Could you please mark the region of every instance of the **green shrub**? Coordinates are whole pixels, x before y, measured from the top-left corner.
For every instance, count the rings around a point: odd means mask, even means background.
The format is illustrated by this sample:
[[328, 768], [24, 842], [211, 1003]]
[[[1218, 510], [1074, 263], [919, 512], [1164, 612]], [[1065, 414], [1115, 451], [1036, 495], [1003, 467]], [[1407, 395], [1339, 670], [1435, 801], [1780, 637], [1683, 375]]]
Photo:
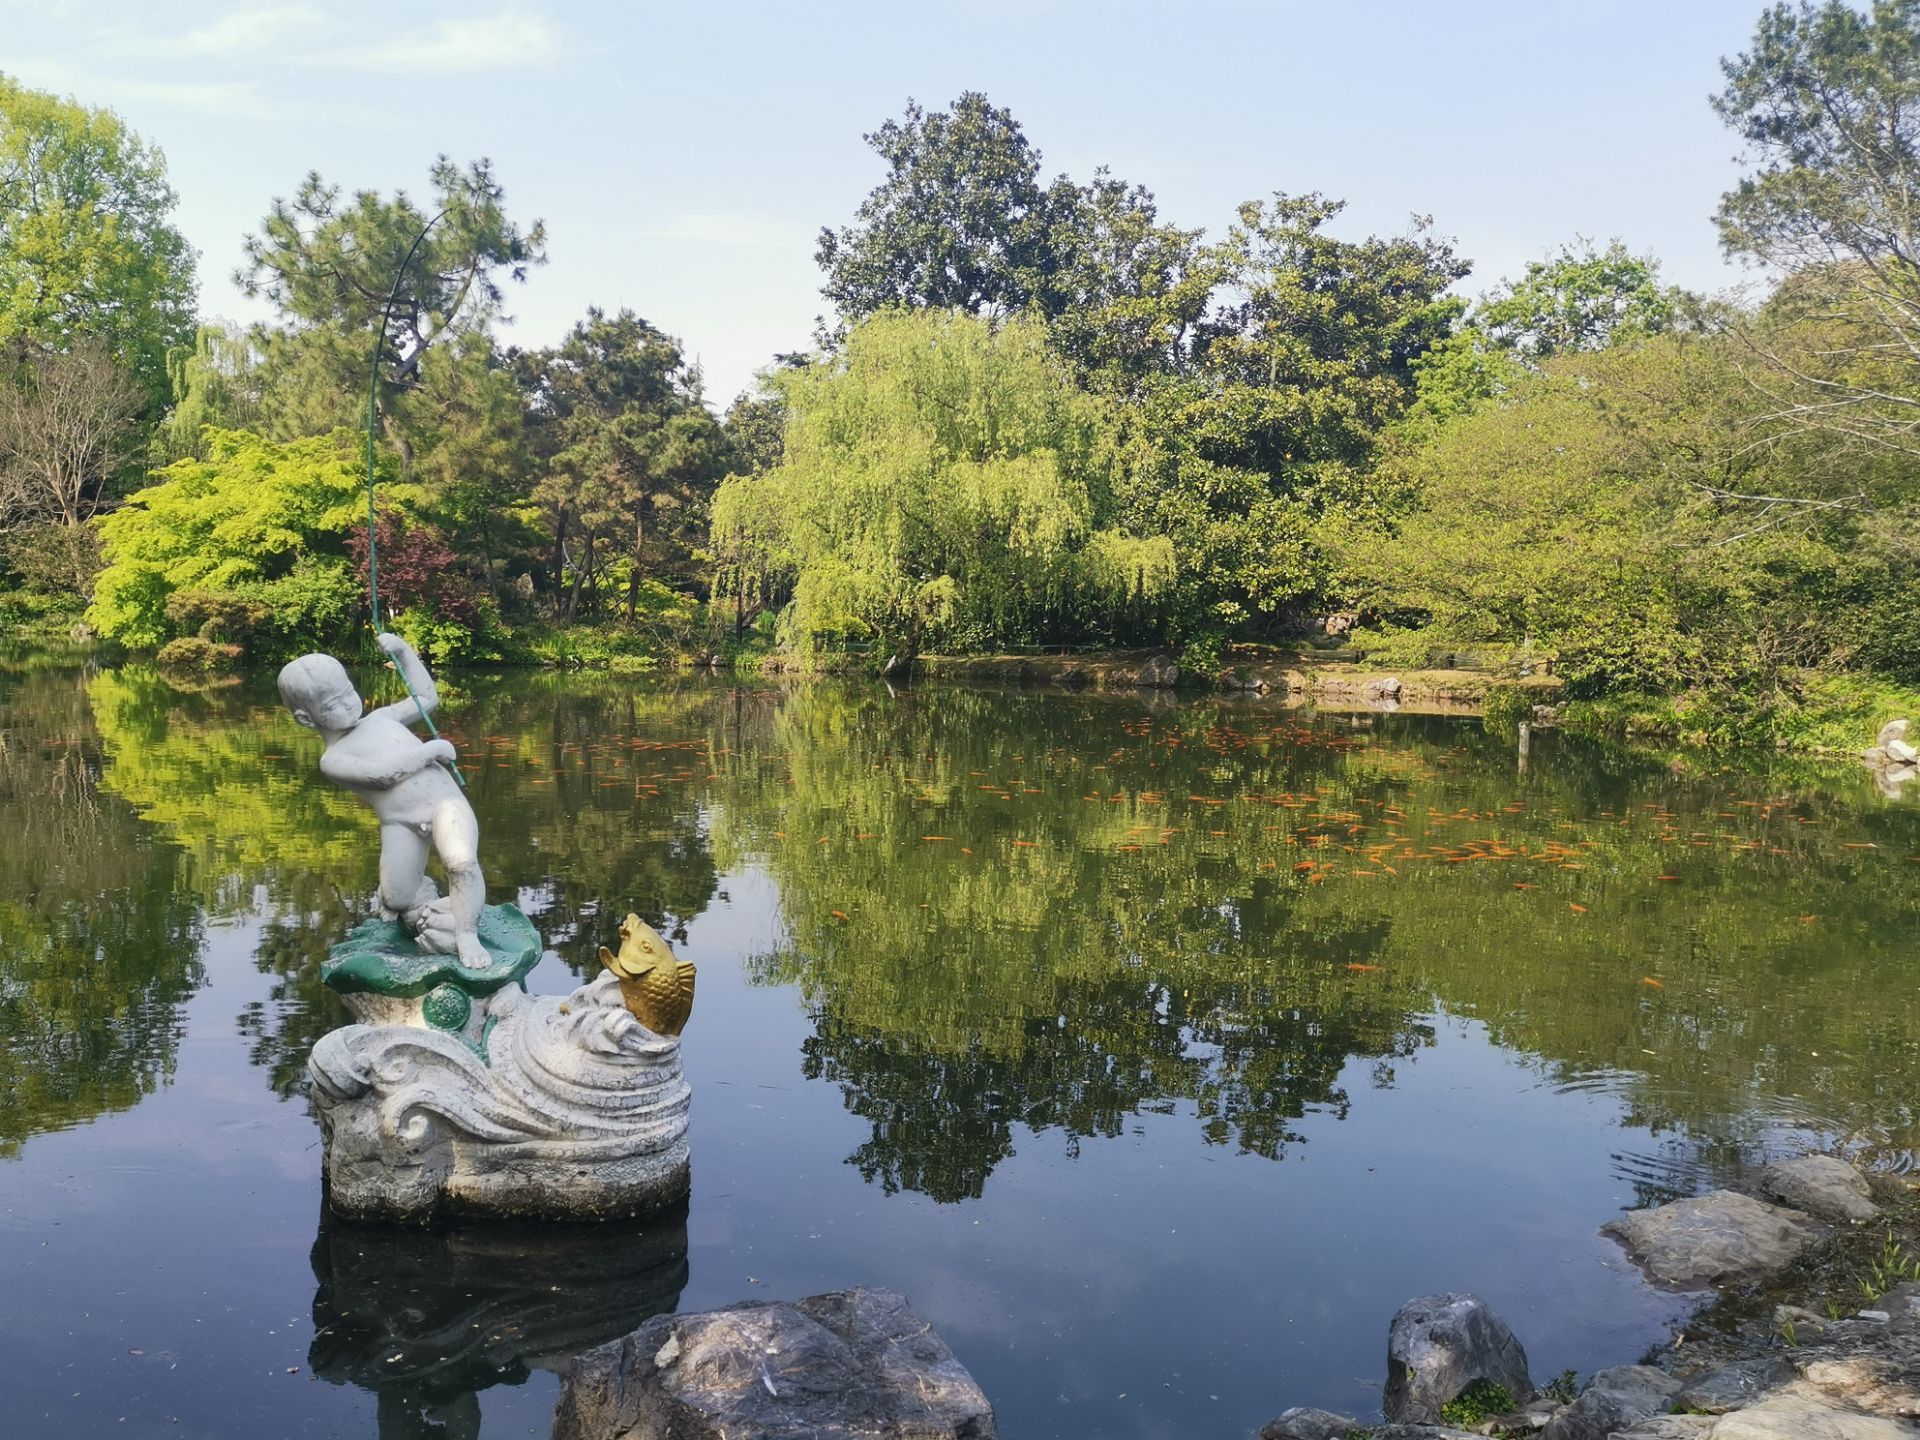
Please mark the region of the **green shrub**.
[[1445, 1424], [1462, 1427], [1470, 1427], [1494, 1416], [1505, 1414], [1514, 1409], [1514, 1398], [1509, 1388], [1482, 1378], [1474, 1382], [1453, 1399], [1441, 1406], [1441, 1419]]
[[1483, 700], [1482, 726], [1489, 733], [1511, 738], [1517, 734], [1519, 724], [1530, 718], [1535, 699], [1533, 693], [1519, 686], [1511, 685], [1494, 685], [1489, 688]]
[[236, 663], [242, 653], [240, 645], [213, 641], [196, 635], [177, 638], [160, 647], [154, 659], [163, 671], [196, 675], [203, 675], [228, 669]]

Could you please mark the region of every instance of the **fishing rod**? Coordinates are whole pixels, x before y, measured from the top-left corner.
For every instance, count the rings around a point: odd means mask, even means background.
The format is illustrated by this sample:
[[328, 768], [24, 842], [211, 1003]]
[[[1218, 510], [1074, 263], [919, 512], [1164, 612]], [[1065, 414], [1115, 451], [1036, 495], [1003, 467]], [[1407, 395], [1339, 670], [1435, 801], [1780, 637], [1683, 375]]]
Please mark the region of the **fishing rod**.
[[[414, 259], [428, 234], [451, 210], [448, 206], [434, 216], [415, 237], [395, 276], [393, 284], [383, 308], [370, 368], [368, 392], [365, 453], [368, 497], [367, 526], [370, 605], [370, 622], [376, 635], [381, 633], [378, 585], [376, 502], [376, 432], [378, 420], [377, 393], [380, 366], [393, 308]], [[431, 737], [439, 739], [439, 732], [402, 666], [395, 662], [394, 666]], [[449, 761], [444, 765], [463, 790], [468, 786], [457, 764]]]

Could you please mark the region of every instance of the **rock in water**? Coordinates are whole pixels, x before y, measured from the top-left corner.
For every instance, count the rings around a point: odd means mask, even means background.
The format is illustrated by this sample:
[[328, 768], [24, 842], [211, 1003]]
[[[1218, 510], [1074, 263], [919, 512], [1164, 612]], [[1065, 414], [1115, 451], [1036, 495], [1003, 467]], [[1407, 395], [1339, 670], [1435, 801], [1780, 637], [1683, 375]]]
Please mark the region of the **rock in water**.
[[990, 1405], [981, 1389], [936, 1333], [894, 1292], [859, 1287], [791, 1302], [749, 1303], [698, 1314], [656, 1317], [629, 1336], [580, 1356], [563, 1387], [550, 1440], [738, 1440], [993, 1440], [997, 1433]]
[[1905, 719], [1896, 719], [1883, 725], [1877, 735], [1875, 744], [1883, 748], [1905, 740], [1910, 723]]
[[1716, 1190], [1709, 1194], [1650, 1209], [1633, 1211], [1601, 1227], [1601, 1233], [1620, 1241], [1650, 1280], [1676, 1290], [1762, 1279], [1783, 1269], [1824, 1233], [1819, 1224], [1800, 1212], [1770, 1205], [1730, 1191]]
[[1143, 665], [1136, 678], [1136, 685], [1140, 688], [1173, 688], [1179, 683], [1179, 666], [1170, 655], [1158, 654], [1153, 656]]
[[1388, 1421], [1432, 1424], [1441, 1421], [1441, 1407], [1481, 1379], [1507, 1388], [1515, 1405], [1526, 1404], [1534, 1395], [1524, 1350], [1505, 1323], [1479, 1297], [1463, 1293], [1450, 1293], [1411, 1299], [1397, 1312], [1390, 1324], [1388, 1366], [1383, 1408]]
[[1259, 1440], [1346, 1440], [1347, 1436], [1360, 1428], [1356, 1419], [1313, 1407], [1295, 1407], [1287, 1410], [1263, 1427], [1259, 1434]]
[[1605, 1440], [1635, 1424], [1667, 1412], [1673, 1396], [1681, 1389], [1681, 1382], [1657, 1368], [1645, 1366], [1619, 1366], [1598, 1372], [1574, 1402], [1544, 1427], [1543, 1440]]
[[1761, 1193], [1784, 1204], [1830, 1220], [1870, 1221], [1880, 1214], [1864, 1176], [1850, 1164], [1831, 1156], [1810, 1155], [1767, 1165], [1760, 1173], [1758, 1183]]

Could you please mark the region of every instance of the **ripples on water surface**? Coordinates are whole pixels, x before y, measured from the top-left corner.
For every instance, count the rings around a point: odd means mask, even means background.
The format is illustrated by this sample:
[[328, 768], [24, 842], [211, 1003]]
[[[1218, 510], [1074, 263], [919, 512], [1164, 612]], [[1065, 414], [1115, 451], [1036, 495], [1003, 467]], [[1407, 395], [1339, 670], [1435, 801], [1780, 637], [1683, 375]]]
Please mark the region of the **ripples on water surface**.
[[564, 989], [636, 908], [702, 967], [685, 1061], [696, 1092], [690, 1208], [656, 1226], [397, 1234], [320, 1223], [317, 1133], [302, 1092], [305, 1051], [344, 1014], [314, 978], [318, 961], [375, 883], [371, 820], [317, 778], [317, 745], [254, 688], [184, 695], [128, 670], [0, 678], [0, 1376], [23, 1435], [542, 1435], [566, 1358], [658, 1312], [871, 1283], [905, 1291], [984, 1383], [1008, 1436], [1245, 1435], [1289, 1403], [1366, 1412], [1378, 1404], [1387, 1317], [1410, 1294], [1473, 1287], [1515, 1324], [1541, 1376], [1633, 1359], [1672, 1314], [1593, 1232], [1613, 1212], [1730, 1180], [1771, 1153], [1817, 1141], [1900, 1166], [1917, 1146], [1920, 812], [1882, 800], [1852, 768], [1623, 753], [1537, 736], [1528, 769], [1471, 721], [1305, 715], [1274, 703], [532, 678], [469, 682], [447, 722], [467, 761], [493, 898], [516, 894], [552, 946], [534, 988]]

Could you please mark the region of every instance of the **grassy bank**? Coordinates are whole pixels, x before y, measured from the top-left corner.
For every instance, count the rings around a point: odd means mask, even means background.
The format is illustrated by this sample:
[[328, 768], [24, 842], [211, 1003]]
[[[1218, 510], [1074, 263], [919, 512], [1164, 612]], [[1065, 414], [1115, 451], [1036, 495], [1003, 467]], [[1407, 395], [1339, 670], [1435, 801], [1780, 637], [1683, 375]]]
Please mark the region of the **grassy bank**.
[[1610, 738], [1667, 740], [1695, 746], [1762, 746], [1805, 753], [1856, 754], [1871, 744], [1879, 728], [1889, 720], [1906, 717], [1920, 720], [1920, 690], [1873, 677], [1841, 674], [1807, 674], [1769, 693], [1758, 696], [1723, 692], [1696, 692], [1675, 696], [1624, 696], [1570, 701], [1561, 722], [1570, 731]]

